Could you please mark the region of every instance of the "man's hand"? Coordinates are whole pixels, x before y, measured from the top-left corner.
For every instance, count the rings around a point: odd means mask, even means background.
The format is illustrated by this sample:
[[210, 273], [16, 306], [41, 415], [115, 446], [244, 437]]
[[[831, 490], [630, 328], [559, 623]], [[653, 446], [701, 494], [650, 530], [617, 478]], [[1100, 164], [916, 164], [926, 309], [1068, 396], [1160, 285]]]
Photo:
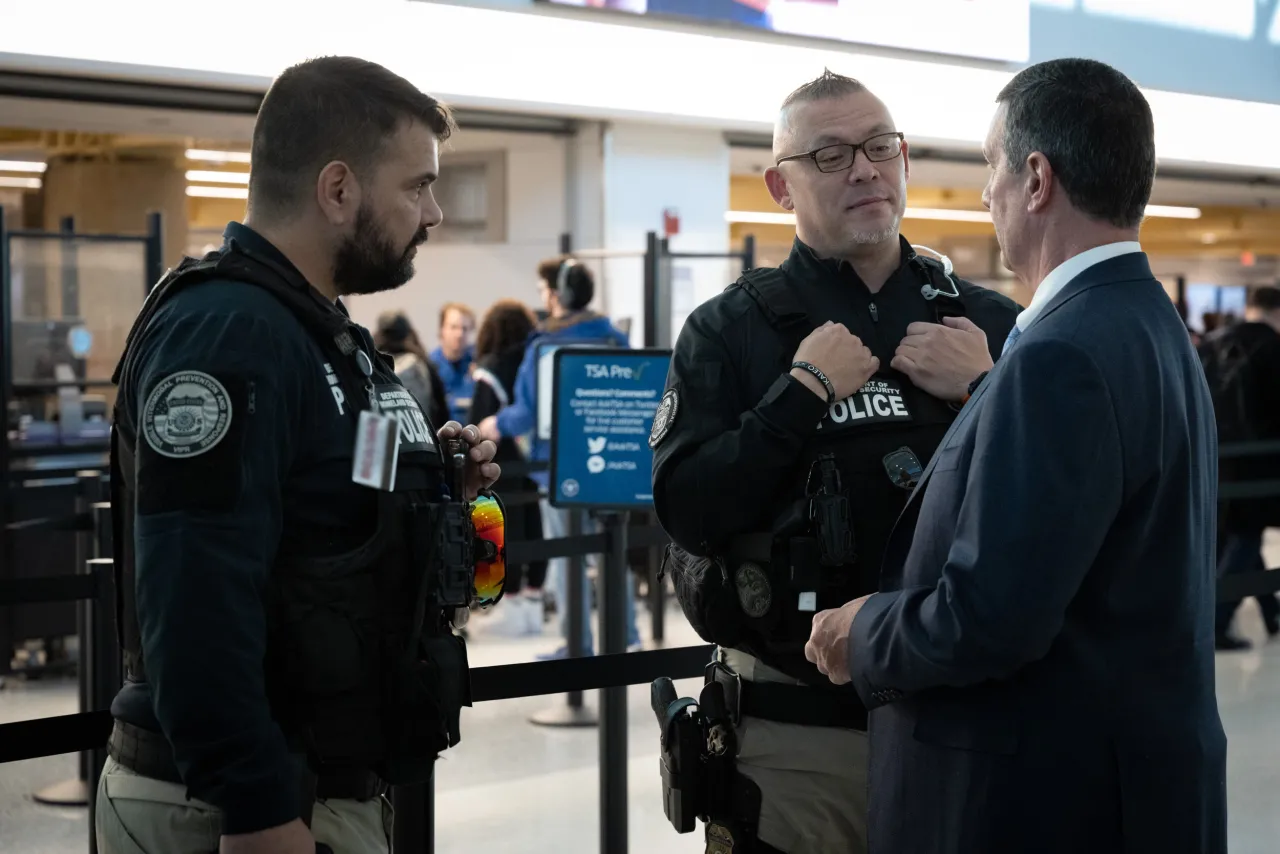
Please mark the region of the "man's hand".
[[496, 443], [500, 441], [502, 437], [498, 427], [496, 415], [492, 415], [483, 419], [478, 426], [480, 436], [484, 439]]
[[459, 438], [470, 447], [466, 475], [466, 497], [467, 501], [475, 499], [480, 489], [490, 486], [497, 481], [501, 473], [500, 465], [492, 462], [496, 454], [496, 444], [489, 440], [482, 440], [480, 431], [474, 424], [463, 428], [457, 421], [450, 421], [438, 430], [438, 437], [443, 441]]
[[220, 840], [219, 854], [316, 854], [317, 849], [315, 840], [311, 832], [301, 819], [296, 819], [286, 824], [251, 833], [222, 836]]
[[858, 612], [870, 596], [853, 600], [840, 608], [817, 613], [812, 620], [811, 636], [805, 647], [805, 658], [816, 665], [819, 671], [837, 685], [847, 684], [851, 681], [848, 657], [848, 642], [852, 624]]
[[[802, 341], [793, 357], [793, 361], [806, 361], [821, 370], [832, 383], [837, 401], [856, 393], [880, 368], [879, 361], [864, 344], [843, 325], [829, 321], [813, 331]], [[826, 388], [810, 372], [797, 368], [790, 372], [826, 400]]]
[[965, 317], [945, 317], [942, 324], [916, 322], [909, 325], [890, 366], [906, 375], [916, 386], [945, 401], [958, 402], [965, 398], [970, 383], [993, 365], [984, 331]]

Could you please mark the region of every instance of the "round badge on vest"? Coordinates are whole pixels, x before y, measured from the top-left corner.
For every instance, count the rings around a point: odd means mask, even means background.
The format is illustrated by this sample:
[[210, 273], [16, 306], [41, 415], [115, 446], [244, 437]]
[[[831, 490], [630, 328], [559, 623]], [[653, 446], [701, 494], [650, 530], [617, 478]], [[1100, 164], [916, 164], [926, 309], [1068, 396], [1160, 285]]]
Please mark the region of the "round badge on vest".
[[655, 413], [649, 440], [650, 449], [656, 449], [661, 442], [665, 439], [678, 413], [679, 404], [677, 391], [671, 388], [664, 395]]
[[227, 390], [218, 380], [206, 373], [195, 371], [185, 371], [169, 375], [157, 385], [146, 399], [142, 415], [143, 433], [149, 446], [159, 454], [171, 458], [188, 458], [198, 456], [212, 449], [225, 437], [231, 424], [232, 408]]
[[770, 582], [762, 567], [756, 563], [748, 561], [741, 564], [735, 572], [735, 585], [742, 610], [749, 617], [756, 619], [764, 617], [769, 611], [772, 600], [772, 591]]

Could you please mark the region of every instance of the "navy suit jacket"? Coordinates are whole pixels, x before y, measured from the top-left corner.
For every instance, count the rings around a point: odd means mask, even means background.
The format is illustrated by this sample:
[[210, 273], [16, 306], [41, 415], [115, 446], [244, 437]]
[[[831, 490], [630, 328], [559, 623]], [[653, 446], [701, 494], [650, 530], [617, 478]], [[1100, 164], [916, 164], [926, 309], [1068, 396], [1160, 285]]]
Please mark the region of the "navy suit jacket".
[[850, 629], [850, 666], [854, 684], [871, 710], [870, 854], [1104, 854], [1126, 852], [1218, 854], [1226, 851], [1225, 739], [1216, 704], [1214, 677], [1216, 430], [1213, 409], [1200, 362], [1172, 302], [1151, 273], [1145, 254], [1131, 253], [1089, 267], [1054, 296], [979, 386], [938, 448], [890, 538], [879, 592], [866, 602]]

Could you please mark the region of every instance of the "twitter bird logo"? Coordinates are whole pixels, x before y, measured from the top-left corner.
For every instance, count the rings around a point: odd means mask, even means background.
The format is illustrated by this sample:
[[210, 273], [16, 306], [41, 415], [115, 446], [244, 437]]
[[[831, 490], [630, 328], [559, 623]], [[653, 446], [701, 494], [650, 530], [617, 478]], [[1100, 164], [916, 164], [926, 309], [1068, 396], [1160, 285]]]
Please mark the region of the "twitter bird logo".
[[588, 438], [588, 452], [593, 455], [602, 453], [605, 450], [607, 442], [607, 437], [600, 437], [596, 438]]

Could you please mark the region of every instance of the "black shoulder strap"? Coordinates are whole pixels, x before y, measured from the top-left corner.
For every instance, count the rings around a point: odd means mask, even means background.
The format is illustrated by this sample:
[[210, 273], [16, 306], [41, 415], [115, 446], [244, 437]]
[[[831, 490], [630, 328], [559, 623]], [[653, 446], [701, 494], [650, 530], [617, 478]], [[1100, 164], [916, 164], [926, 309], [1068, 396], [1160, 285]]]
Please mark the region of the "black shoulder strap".
[[201, 259], [186, 258], [157, 284], [147, 298], [127, 337], [125, 347], [112, 377], [112, 382], [118, 385], [138, 334], [149, 325], [158, 309], [179, 290], [216, 279], [238, 281], [264, 288], [289, 309], [329, 356], [351, 406], [349, 410], [357, 417], [367, 397], [366, 380], [353, 359], [358, 347], [348, 319], [321, 296], [301, 277], [273, 260], [249, 251], [232, 239], [227, 246], [209, 253]]
[[788, 353], [793, 352], [813, 329], [814, 325], [790, 286], [786, 273], [779, 268], [766, 267], [745, 270], [736, 283], [757, 305], [770, 325], [786, 342], [789, 348]]

